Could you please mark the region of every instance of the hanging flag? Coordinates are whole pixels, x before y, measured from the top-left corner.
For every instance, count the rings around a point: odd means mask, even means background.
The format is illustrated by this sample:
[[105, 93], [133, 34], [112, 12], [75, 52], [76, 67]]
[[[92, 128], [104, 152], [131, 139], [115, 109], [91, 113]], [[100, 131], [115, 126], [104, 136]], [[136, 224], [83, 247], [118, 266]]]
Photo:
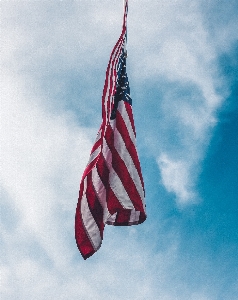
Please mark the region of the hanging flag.
[[107, 69], [105, 82], [102, 99], [102, 122], [95, 142], [92, 148], [90, 158], [82, 177], [75, 219], [75, 236], [77, 245], [84, 259], [86, 259], [92, 255], [100, 248], [103, 237], [103, 232], [105, 224], [120, 226], [139, 224], [145, 221], [146, 217], [145, 211], [144, 192], [144, 187], [140, 164], [135, 143], [135, 130], [132, 109], [132, 101], [130, 97], [130, 91], [128, 79], [126, 71], [126, 55], [127, 21], [128, 1], [125, 0], [122, 33], [111, 54]]

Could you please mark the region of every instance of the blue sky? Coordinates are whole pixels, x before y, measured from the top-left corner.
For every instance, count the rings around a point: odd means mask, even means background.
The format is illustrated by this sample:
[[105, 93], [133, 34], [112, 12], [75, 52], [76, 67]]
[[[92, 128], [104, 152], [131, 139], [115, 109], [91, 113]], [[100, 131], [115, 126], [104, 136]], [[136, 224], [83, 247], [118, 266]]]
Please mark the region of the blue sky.
[[137, 144], [145, 182], [148, 219], [139, 226], [117, 228], [106, 226], [102, 248], [91, 258], [84, 262], [77, 249], [74, 238], [74, 218], [80, 180], [101, 121], [101, 98], [106, 68], [111, 51], [120, 34], [122, 21], [122, 1], [75, 1], [2, 1], [1, 6], [1, 127], [0, 141], [1, 145], [0, 260], [1, 280], [0, 291], [1, 299], [27, 299], [33, 295], [35, 300], [56, 299], [95, 299], [228, 300], [237, 299], [238, 289], [238, 103], [238, 66], [237, 1], [213, 0], [129, 1], [128, 28], [128, 70], [137, 136]]

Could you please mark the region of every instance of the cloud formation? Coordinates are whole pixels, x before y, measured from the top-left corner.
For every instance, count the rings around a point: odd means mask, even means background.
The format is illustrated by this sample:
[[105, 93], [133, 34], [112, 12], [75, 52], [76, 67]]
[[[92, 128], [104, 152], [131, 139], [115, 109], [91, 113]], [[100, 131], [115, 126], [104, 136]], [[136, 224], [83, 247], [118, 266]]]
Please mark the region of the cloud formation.
[[[153, 132], [154, 139], [159, 139], [154, 155], [159, 153], [158, 164], [161, 171], [162, 182], [167, 190], [174, 193], [178, 204], [185, 203], [192, 203], [200, 198], [196, 191], [196, 177], [200, 174], [198, 166], [201, 162], [206, 151], [206, 147], [216, 122], [217, 111], [224, 100], [225, 89], [221, 90], [221, 80], [219, 76], [217, 66], [218, 52], [211, 38], [212, 33], [207, 30], [199, 1], [186, 1], [152, 2], [146, 5], [145, 11], [134, 4], [133, 18], [134, 24], [131, 35], [138, 37], [131, 41], [132, 52], [135, 53], [134, 61], [140, 61], [139, 70], [135, 70], [133, 75], [140, 74], [138, 81], [147, 80], [154, 78], [161, 78], [156, 88], [163, 91], [163, 95], [157, 99], [160, 112], [159, 116], [161, 120], [158, 129], [160, 133]], [[137, 27], [136, 19], [142, 20], [139, 33]], [[170, 82], [166, 90], [164, 86], [164, 81]], [[151, 10], [158, 13], [151, 14]], [[167, 136], [171, 137], [166, 141]]]

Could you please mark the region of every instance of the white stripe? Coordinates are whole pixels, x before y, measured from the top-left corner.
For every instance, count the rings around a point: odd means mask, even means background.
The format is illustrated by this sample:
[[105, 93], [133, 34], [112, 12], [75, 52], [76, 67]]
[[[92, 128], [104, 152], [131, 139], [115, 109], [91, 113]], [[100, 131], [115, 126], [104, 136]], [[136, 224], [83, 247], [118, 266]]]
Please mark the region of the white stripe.
[[94, 219], [88, 206], [88, 203], [86, 195], [87, 183], [87, 177], [85, 177], [84, 182], [84, 191], [83, 196], [81, 200], [81, 211], [82, 219], [85, 229], [93, 247], [96, 252], [99, 248], [102, 242], [99, 229]]
[[100, 176], [98, 174], [97, 169], [95, 166], [92, 170], [92, 182], [96, 193], [100, 203], [103, 209], [103, 219], [104, 225], [109, 218], [110, 218], [110, 214], [107, 207], [106, 196], [106, 190], [104, 185], [101, 180]]
[[116, 127], [116, 119], [112, 119], [114, 120], [110, 120], [110, 125], [112, 129], [112, 131], [114, 131]]
[[125, 107], [125, 105], [124, 101], [119, 101], [118, 107], [118, 111], [119, 111], [124, 121], [128, 131], [130, 137], [133, 143], [136, 144], [136, 138], [132, 127], [131, 124], [127, 111]]
[[112, 167], [112, 154], [109, 147], [108, 146], [106, 141], [104, 137], [103, 142], [103, 146], [102, 153], [107, 164], [109, 171], [109, 183], [111, 188], [118, 200], [125, 209], [133, 209], [134, 207], [120, 179], [115, 171]]
[[114, 145], [119, 155], [124, 162], [126, 166], [131, 178], [133, 181], [140, 196], [142, 201], [143, 201], [144, 197], [144, 193], [140, 177], [132, 159], [130, 154], [127, 149], [122, 137], [120, 133], [116, 128], [114, 132]]
[[102, 153], [106, 163], [109, 170], [109, 173], [112, 167], [112, 154], [109, 148], [105, 139], [104, 137], [103, 140]]
[[[104, 102], [106, 117], [107, 115], [107, 106], [109, 93], [110, 87], [110, 82], [111, 76], [113, 79], [112, 81], [114, 85], [114, 83], [115, 79], [114, 81], [114, 76], [112, 77], [113, 73], [113, 70], [112, 65], [114, 60], [119, 48], [121, 45], [121, 43], [119, 43], [117, 48], [114, 51], [114, 52], [111, 57], [110, 64], [109, 73], [107, 79], [108, 82], [107, 89], [105, 96]], [[111, 103], [111, 98], [110, 101]], [[112, 98], [112, 95], [111, 96]]]
[[[110, 66], [109, 71], [110, 69], [108, 76], [108, 82], [107, 91], [105, 96], [104, 103], [106, 115], [107, 117], [107, 106], [109, 93], [110, 87], [110, 80], [112, 76], [112, 90], [113, 92], [116, 82], [113, 70], [116, 68], [117, 64], [118, 57], [120, 56], [121, 51], [118, 51], [122, 45], [123, 41], [119, 43], [117, 48], [114, 51], [114, 52], [111, 57]], [[114, 95], [110, 95], [110, 104], [112, 101], [112, 96]], [[112, 68], [113, 60], [114, 62], [114, 68]]]
[[108, 224], [112, 224], [115, 223], [116, 218], [117, 216], [117, 212], [115, 213], [108, 218], [107, 222]]
[[100, 146], [92, 153], [91, 154], [89, 160], [87, 165], [88, 165], [100, 154], [101, 150], [101, 146]]
[[100, 129], [98, 133], [94, 144], [96, 144], [96, 143], [101, 137], [101, 135], [102, 129]]
[[[98, 156], [101, 151], [101, 145], [99, 145], [97, 149], [95, 149], [93, 153], [90, 154], [89, 160], [87, 165], [88, 165]], [[96, 144], [101, 137], [101, 132], [102, 130], [100, 129], [97, 135], [94, 145]]]
[[109, 183], [111, 188], [118, 200], [125, 209], [132, 209], [134, 208], [133, 204], [130, 199], [120, 179], [114, 169], [111, 169], [111, 170], [109, 174]]
[[132, 210], [131, 213], [129, 223], [133, 223], [131, 224], [136, 223], [139, 221], [140, 211], [138, 211]]

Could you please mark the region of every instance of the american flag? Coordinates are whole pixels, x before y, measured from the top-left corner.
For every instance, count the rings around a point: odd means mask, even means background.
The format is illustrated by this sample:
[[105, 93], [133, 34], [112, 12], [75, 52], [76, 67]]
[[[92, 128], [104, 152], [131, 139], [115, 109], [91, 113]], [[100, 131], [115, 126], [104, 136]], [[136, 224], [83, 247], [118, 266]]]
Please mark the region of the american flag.
[[132, 111], [132, 104], [128, 79], [126, 71], [126, 55], [127, 21], [128, 1], [126, 0], [124, 7], [124, 15], [122, 32], [111, 54], [107, 69], [105, 82], [102, 99], [102, 122], [87, 165], [81, 180], [79, 196], [75, 219], [75, 236], [77, 245], [84, 259], [86, 259], [95, 253], [101, 246], [105, 224], [120, 226], [139, 224], [145, 221], [146, 217], [145, 211], [144, 192], [144, 185], [139, 161], [135, 143], [135, 136], [136, 136]]

